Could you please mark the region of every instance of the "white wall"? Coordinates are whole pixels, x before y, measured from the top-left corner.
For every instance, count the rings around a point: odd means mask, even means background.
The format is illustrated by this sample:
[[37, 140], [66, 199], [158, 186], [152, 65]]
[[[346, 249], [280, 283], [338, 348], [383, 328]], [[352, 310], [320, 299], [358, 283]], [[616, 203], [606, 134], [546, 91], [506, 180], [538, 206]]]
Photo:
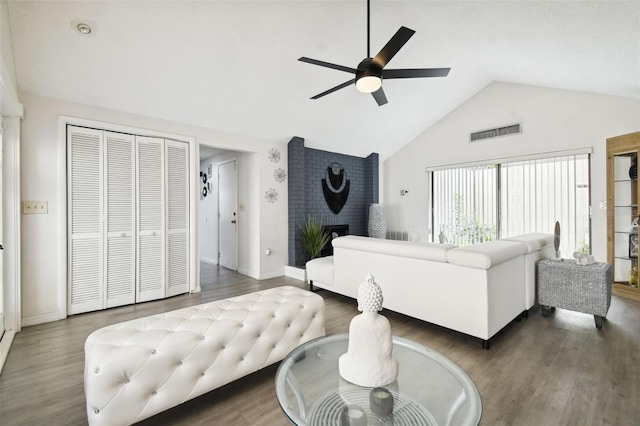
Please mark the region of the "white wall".
[[[285, 270], [279, 265], [286, 265], [288, 261], [288, 167], [288, 151], [286, 146], [279, 150], [280, 154], [280, 159], [277, 163], [271, 162], [260, 171], [259, 179], [263, 184], [259, 195], [260, 205], [260, 216], [273, 218], [269, 225], [261, 227], [260, 257], [256, 259], [260, 264], [260, 269], [262, 273], [262, 278], [270, 278], [282, 275]], [[286, 180], [280, 183], [275, 181], [274, 173], [277, 168], [283, 168], [287, 174]], [[278, 196], [276, 201], [272, 203], [266, 201], [265, 196], [266, 191], [271, 188], [277, 191]], [[266, 249], [271, 249], [271, 255], [266, 256]], [[287, 206], [286, 210], [282, 210], [283, 205]], [[272, 244], [276, 241], [280, 244]]]
[[[218, 240], [217, 218], [218, 212], [217, 195], [218, 191], [217, 186], [217, 170], [213, 166], [213, 158], [207, 158], [200, 161], [200, 172], [207, 174], [209, 165], [212, 165], [212, 176], [207, 178], [210, 183], [211, 190], [206, 197], [199, 197], [199, 203], [200, 209], [199, 220], [200, 226], [199, 230], [200, 244], [200, 260], [210, 263], [217, 264]], [[201, 179], [199, 183], [199, 189], [204, 186]]]
[[59, 187], [64, 186], [65, 170], [59, 170], [58, 164], [65, 164], [60, 158], [58, 120], [61, 115], [131, 127], [194, 137], [197, 143], [229, 150], [251, 152], [246, 172], [249, 189], [245, 192], [253, 198], [247, 204], [251, 235], [245, 237], [248, 275], [258, 277], [278, 271], [279, 275], [284, 275], [285, 258], [271, 269], [262, 272], [260, 258], [264, 255], [261, 246], [268, 245], [286, 253], [286, 234], [281, 238], [275, 238], [269, 233], [262, 235], [260, 230], [266, 227], [286, 225], [287, 201], [286, 196], [267, 214], [259, 215], [260, 202], [258, 195], [263, 194], [270, 182], [261, 182], [262, 170], [273, 168], [266, 155], [270, 148], [276, 148], [285, 153], [287, 141], [271, 141], [210, 129], [130, 114], [111, 110], [19, 93], [25, 109], [25, 116], [22, 126], [22, 200], [48, 201], [49, 214], [22, 216], [22, 316], [24, 326], [63, 318], [66, 314], [58, 301], [66, 290], [66, 283], [60, 282], [61, 271], [67, 267], [59, 261], [59, 238], [64, 238], [60, 231], [60, 222], [66, 215], [66, 206], [59, 202]]
[[[427, 236], [429, 211], [426, 167], [589, 147], [594, 148], [591, 160], [592, 251], [597, 260], [606, 262], [606, 210], [599, 209], [599, 202], [606, 200], [606, 138], [640, 130], [640, 100], [636, 99], [502, 83], [492, 83], [384, 162], [384, 180], [385, 207], [389, 229], [408, 230], [419, 229]], [[469, 143], [469, 134], [472, 132], [522, 122], [522, 134]], [[402, 197], [398, 194], [400, 189], [410, 189], [409, 194]]]

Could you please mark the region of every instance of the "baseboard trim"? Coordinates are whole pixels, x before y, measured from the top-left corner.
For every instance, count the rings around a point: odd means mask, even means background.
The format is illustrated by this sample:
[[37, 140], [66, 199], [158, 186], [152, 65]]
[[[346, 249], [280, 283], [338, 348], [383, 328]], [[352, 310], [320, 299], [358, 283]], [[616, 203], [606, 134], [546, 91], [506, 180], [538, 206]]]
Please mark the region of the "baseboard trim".
[[240, 268], [236, 271], [239, 273], [250, 277], [256, 279], [260, 279], [258, 274], [256, 274], [249, 270], [242, 268]]
[[9, 351], [15, 336], [15, 330], [5, 330], [4, 335], [3, 333], [2, 338], [0, 341], [0, 375], [2, 372], [3, 368], [8, 356]]
[[27, 317], [22, 319], [22, 327], [28, 326], [51, 322], [57, 321], [66, 318], [66, 316], [59, 313], [48, 313], [50, 314], [36, 315], [38, 316]]
[[285, 276], [306, 282], [306, 269], [294, 267], [292, 266], [285, 266]]
[[283, 276], [284, 274], [285, 273], [281, 270], [279, 271], [268, 272], [266, 273], [260, 274], [260, 278], [258, 279], [263, 280], [270, 279]]
[[217, 265], [217, 261], [216, 261], [213, 259], [201, 256], [199, 261], [210, 264]]

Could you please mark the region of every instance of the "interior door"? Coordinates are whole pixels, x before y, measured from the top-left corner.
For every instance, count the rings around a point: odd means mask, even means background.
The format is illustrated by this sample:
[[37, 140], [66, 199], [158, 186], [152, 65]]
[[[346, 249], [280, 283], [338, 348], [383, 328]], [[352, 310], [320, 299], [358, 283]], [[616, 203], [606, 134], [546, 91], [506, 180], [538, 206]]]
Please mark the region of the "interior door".
[[142, 302], [164, 298], [166, 293], [165, 266], [165, 222], [164, 207], [165, 203], [164, 190], [165, 186], [164, 159], [164, 140], [159, 138], [136, 136], [138, 171], [137, 175], [138, 185], [137, 197], [138, 203], [137, 222], [138, 236], [137, 249], [138, 259], [137, 266], [138, 270], [137, 291], [136, 302]]
[[99, 130], [69, 126], [67, 134], [68, 204], [69, 266], [68, 314], [74, 314], [103, 309], [103, 241], [102, 237], [103, 209], [103, 132]]
[[135, 136], [128, 134], [109, 132], [105, 132], [105, 181], [106, 245], [105, 249], [106, 257], [105, 273], [106, 299], [106, 308], [135, 303], [135, 153]]
[[237, 195], [237, 162], [235, 160], [218, 165], [218, 195], [219, 217], [218, 227], [219, 243], [219, 265], [234, 271], [238, 270], [238, 252]]
[[169, 140], [165, 140], [166, 186], [167, 211], [166, 215], [167, 231], [167, 255], [166, 259], [167, 269], [167, 297], [189, 292], [189, 217], [190, 209], [189, 186], [189, 155], [187, 143]]

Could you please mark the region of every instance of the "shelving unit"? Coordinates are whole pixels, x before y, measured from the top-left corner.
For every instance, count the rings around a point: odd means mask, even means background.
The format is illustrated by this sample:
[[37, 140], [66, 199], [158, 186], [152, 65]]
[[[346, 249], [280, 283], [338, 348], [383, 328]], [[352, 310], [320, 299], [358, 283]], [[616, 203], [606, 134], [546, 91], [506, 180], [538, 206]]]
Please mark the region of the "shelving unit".
[[637, 176], [637, 165], [640, 148], [640, 132], [607, 139], [607, 208], [608, 218], [607, 222], [608, 234], [608, 262], [612, 265], [613, 273], [613, 293], [625, 297], [640, 300], [640, 293], [637, 282], [631, 285], [629, 281], [631, 271], [638, 268], [637, 244], [638, 238], [638, 202], [639, 198]]

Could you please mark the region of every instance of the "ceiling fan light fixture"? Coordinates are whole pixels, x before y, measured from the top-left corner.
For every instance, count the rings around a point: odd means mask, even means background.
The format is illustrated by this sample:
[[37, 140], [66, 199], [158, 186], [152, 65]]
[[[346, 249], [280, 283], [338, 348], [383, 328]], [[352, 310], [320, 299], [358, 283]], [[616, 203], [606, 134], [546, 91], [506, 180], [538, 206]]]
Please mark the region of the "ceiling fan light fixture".
[[364, 76], [360, 78], [356, 82], [356, 87], [358, 91], [365, 93], [371, 93], [377, 91], [382, 85], [382, 81], [380, 77], [371, 75], [369, 76]]
[[382, 69], [373, 62], [371, 58], [365, 58], [358, 66], [356, 72], [356, 87], [358, 91], [365, 93], [372, 93], [380, 89], [382, 85]]

